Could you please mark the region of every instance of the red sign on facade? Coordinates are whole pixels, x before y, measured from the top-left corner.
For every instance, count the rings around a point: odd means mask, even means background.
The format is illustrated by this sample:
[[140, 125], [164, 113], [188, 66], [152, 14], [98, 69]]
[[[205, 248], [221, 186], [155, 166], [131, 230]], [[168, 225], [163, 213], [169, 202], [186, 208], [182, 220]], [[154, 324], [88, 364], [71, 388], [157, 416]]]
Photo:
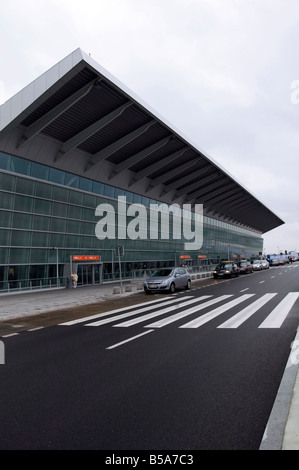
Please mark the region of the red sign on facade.
[[73, 261], [100, 261], [100, 256], [98, 255], [73, 255], [72, 258]]
[[180, 259], [190, 259], [190, 255], [182, 255], [181, 254]]

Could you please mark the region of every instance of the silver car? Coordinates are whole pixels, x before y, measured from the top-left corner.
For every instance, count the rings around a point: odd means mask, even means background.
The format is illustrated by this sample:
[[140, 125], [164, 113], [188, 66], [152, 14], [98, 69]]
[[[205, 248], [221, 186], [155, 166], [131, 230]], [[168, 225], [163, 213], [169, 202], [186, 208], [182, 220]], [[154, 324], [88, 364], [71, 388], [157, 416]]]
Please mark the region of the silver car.
[[261, 260], [256, 259], [252, 261], [253, 270], [256, 271], [261, 271], [263, 269], [261, 264]]
[[144, 285], [144, 293], [149, 294], [155, 292], [167, 292], [174, 293], [178, 289], [191, 289], [191, 277], [188, 271], [184, 268], [178, 267], [173, 268], [169, 268], [161, 268], [154, 272], [150, 277], [145, 280]]
[[261, 263], [262, 269], [269, 269], [269, 265], [270, 266], [268, 261], [264, 259], [265, 260], [261, 260]]

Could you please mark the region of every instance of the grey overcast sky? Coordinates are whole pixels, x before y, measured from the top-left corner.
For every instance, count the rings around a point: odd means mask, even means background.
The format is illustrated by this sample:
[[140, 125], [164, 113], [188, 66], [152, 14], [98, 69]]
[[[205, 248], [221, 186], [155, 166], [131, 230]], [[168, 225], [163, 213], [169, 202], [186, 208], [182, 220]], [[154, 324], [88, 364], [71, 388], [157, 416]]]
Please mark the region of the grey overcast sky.
[[264, 204], [285, 221], [284, 225], [263, 235], [265, 253], [275, 253], [279, 250], [299, 250], [299, 5], [299, 0], [47, 0], [11, 0], [0, 2], [0, 105], [52, 66], [79, 47], [153, 108], [191, 142], [208, 155]]

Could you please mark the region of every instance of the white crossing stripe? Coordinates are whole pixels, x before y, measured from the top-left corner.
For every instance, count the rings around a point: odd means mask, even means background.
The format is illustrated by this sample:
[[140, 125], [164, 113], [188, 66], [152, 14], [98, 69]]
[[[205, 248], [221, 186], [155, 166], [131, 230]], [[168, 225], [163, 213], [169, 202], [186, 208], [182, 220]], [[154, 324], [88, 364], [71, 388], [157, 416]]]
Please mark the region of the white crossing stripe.
[[150, 302], [150, 304], [146, 303], [141, 303], [131, 306], [124, 307], [106, 312], [95, 314], [91, 316], [81, 318], [66, 322], [60, 323], [59, 325], [63, 325], [69, 326], [87, 321], [92, 320], [96, 318], [113, 315], [113, 314], [121, 312], [138, 307], [149, 305], [149, 307], [143, 307], [143, 309], [146, 309], [155, 308], [151, 305], [159, 302], [163, 302], [163, 306], [164, 305], [168, 303], [177, 301], [180, 299], [173, 299], [169, 300], [168, 298], [160, 299], [158, 299]]
[[[146, 328], [160, 328], [180, 320], [190, 315], [198, 312], [233, 296], [233, 294], [228, 294], [210, 299], [213, 295], [204, 295], [200, 297], [188, 296], [187, 298], [179, 297], [175, 297], [155, 300], [150, 302], [146, 302], [127, 307], [123, 307], [118, 309], [62, 323], [59, 325], [72, 325], [100, 318], [99, 320], [87, 323], [83, 326], [91, 326], [95, 327], [118, 321], [130, 317], [134, 317], [129, 320], [112, 325], [116, 327], [129, 327], [151, 319], [171, 312], [172, 314], [144, 326]], [[289, 292], [259, 326], [259, 328], [280, 328], [295, 303], [299, 297], [299, 292]], [[262, 296], [221, 324], [217, 328], [230, 329], [236, 329], [256, 312], [277, 295], [277, 293], [267, 293]], [[239, 297], [232, 300], [178, 327], [181, 328], [198, 328], [221, 314], [233, 308], [242, 302], [247, 300], [257, 294], [244, 294]], [[174, 313], [177, 309], [181, 309], [181, 311]]]
[[149, 330], [147, 331], [142, 333], [131, 338], [129, 338], [123, 341], [106, 348], [108, 350], [113, 349], [127, 343], [132, 341], [140, 337], [145, 335], [146, 334], [155, 331], [153, 330]]
[[[226, 299], [230, 297], [232, 297], [232, 295], [225, 295], [218, 297], [219, 298], [212, 299], [200, 305], [197, 305], [191, 308], [173, 315], [166, 318], [145, 326], [147, 328], [159, 328], [164, 326], [181, 319], [182, 318], [196, 312], [208, 307], [216, 303]], [[209, 296], [205, 296], [203, 297], [207, 297]]]
[[225, 304], [203, 315], [198, 318], [191, 321], [179, 327], [182, 328], [197, 328], [201, 326], [209, 321], [233, 307], [255, 295], [256, 294], [244, 294], [244, 295]]
[[[151, 310], [157, 306], [150, 305], [149, 306], [137, 309], [138, 310], [131, 310], [122, 314], [111, 317], [113, 318], [108, 318], [87, 324], [83, 326], [93, 326], [95, 327], [125, 318], [136, 315], [137, 314], [142, 313], [146, 311]], [[171, 307], [169, 307], [169, 311], [170, 310], [174, 309], [173, 304], [177, 302], [181, 302], [182, 298], [176, 298], [163, 303], [163, 306], [171, 303]], [[198, 299], [193, 299], [188, 302], [194, 302]]]
[[248, 306], [232, 317], [217, 327], [220, 328], [237, 328], [258, 310], [276, 295], [278, 295], [275, 293], [268, 293], [263, 296]]
[[280, 328], [282, 324], [286, 318], [289, 312], [295, 303], [299, 296], [299, 292], [290, 292], [276, 307], [271, 313], [261, 324], [258, 328]]
[[[114, 325], [116, 327], [127, 327], [143, 322], [147, 320], [171, 311], [173, 311], [173, 306], [170, 306], [170, 307], [159, 310], [140, 317], [136, 318]], [[201, 296], [203, 297], [193, 299], [191, 300], [180, 303], [176, 308], [181, 308], [183, 307], [199, 301], [202, 299], [212, 296]]]

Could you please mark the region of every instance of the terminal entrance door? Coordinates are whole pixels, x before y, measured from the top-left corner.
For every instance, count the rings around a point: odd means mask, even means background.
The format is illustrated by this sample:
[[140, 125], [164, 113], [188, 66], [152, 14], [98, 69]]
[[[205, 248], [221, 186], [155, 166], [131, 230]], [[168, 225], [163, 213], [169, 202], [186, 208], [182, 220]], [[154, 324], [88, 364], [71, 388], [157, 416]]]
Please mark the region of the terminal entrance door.
[[101, 271], [102, 265], [98, 263], [98, 264], [79, 263], [77, 267], [78, 281], [78, 285], [84, 286], [85, 285], [90, 285], [99, 284], [101, 281]]

